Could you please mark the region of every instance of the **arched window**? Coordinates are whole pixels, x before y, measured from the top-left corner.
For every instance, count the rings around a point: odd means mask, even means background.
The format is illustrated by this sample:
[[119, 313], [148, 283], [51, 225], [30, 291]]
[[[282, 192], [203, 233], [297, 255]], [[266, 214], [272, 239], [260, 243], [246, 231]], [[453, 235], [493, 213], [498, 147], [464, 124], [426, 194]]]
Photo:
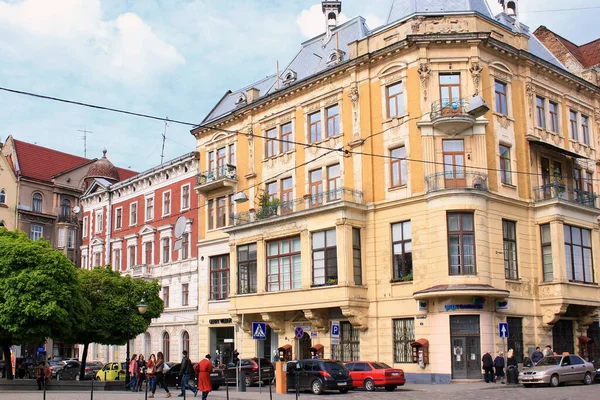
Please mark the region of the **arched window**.
[[70, 200], [66, 199], [63, 199], [61, 203], [61, 215], [65, 217], [69, 217], [71, 214], [71, 204]]
[[168, 332], [164, 332], [162, 336], [162, 351], [164, 355], [164, 359], [166, 363], [170, 361], [170, 338]]
[[5, 189], [1, 189], [0, 192], [0, 204], [5, 204], [6, 202], [6, 193]]
[[182, 334], [182, 350], [187, 351], [189, 355], [189, 334], [187, 331], [183, 331]]
[[43, 198], [41, 194], [39, 193], [34, 193], [32, 197], [32, 211], [41, 213], [42, 211], [42, 206]]
[[146, 332], [144, 335], [144, 356], [148, 358], [149, 359], [151, 352], [151, 336], [149, 332]]

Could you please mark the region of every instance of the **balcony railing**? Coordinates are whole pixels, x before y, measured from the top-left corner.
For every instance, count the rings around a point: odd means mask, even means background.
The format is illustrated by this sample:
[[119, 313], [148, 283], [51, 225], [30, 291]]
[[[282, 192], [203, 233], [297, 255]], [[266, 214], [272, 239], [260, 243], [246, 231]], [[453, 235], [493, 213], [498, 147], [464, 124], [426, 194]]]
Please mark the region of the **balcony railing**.
[[316, 209], [336, 203], [345, 202], [349, 202], [357, 204], [363, 204], [363, 192], [346, 188], [342, 188], [325, 192], [314, 195], [307, 195], [300, 199], [296, 199], [265, 206], [257, 209], [232, 215], [235, 226], [243, 225], [280, 216], [288, 215], [303, 211]]
[[220, 187], [227, 186], [228, 182], [237, 182], [237, 171], [236, 166], [227, 163], [226, 165], [218, 167], [214, 169], [203, 172], [197, 175], [197, 189], [202, 189], [206, 191], [215, 189]]
[[478, 171], [472, 171], [458, 168], [451, 171], [441, 172], [429, 175], [425, 177], [427, 193], [434, 191], [456, 189], [488, 191], [488, 175]]
[[58, 222], [61, 223], [65, 223], [76, 224], [77, 226], [78, 222], [79, 224], [77, 215], [62, 215], [62, 214], [58, 216]]
[[151, 277], [152, 275], [152, 266], [143, 264], [145, 265], [137, 265], [132, 267], [131, 269], [131, 273], [132, 277], [143, 277]]
[[597, 208], [597, 201], [598, 195], [592, 192], [579, 189], [567, 186], [558, 182], [555, 182], [534, 188], [534, 201], [538, 202], [551, 199], [561, 199], [573, 203], [595, 208]]
[[437, 127], [449, 133], [458, 133], [473, 126], [476, 119], [468, 113], [469, 99], [463, 98], [465, 99], [443, 99], [432, 102], [430, 117], [434, 127]]

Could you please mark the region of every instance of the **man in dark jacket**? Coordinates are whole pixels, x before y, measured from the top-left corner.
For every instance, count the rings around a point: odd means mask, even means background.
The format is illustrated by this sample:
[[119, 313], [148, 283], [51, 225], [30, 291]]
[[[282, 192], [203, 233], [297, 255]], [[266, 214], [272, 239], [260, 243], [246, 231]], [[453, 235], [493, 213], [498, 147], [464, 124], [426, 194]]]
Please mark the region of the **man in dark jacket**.
[[533, 353], [531, 357], [531, 361], [535, 364], [539, 361], [544, 357], [544, 354], [540, 351], [540, 347], [538, 346]]
[[484, 379], [486, 383], [493, 382], [494, 380], [493, 361], [490, 350], [486, 352], [487, 353], [483, 355], [482, 360], [482, 361], [484, 372]]
[[181, 387], [181, 394], [177, 397], [184, 397], [185, 390], [189, 389], [194, 393], [194, 397], [197, 395], [198, 389], [188, 383], [189, 379], [193, 376], [194, 372], [192, 363], [188, 357], [188, 353], [185, 349], [182, 353], [183, 357], [181, 363], [181, 368], [179, 372], [179, 376], [181, 379], [180, 383]]

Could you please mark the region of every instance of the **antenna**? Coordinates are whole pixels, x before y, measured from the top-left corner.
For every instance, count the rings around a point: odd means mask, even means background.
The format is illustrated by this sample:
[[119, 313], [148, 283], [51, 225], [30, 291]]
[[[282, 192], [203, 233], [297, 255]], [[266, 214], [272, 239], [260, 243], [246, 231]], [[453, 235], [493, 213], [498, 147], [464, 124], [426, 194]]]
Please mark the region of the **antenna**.
[[[166, 133], [168, 125], [168, 123], [166, 120], [164, 123], [164, 131], [162, 137], [162, 141], [161, 160], [161, 165], [163, 164], [164, 154], [164, 150], [166, 138]], [[165, 118], [168, 120], [168, 117]]]
[[78, 130], [78, 131], [83, 133], [83, 136], [82, 136], [84, 143], [84, 157], [87, 158], [87, 134], [90, 133], [94, 133], [91, 131], [87, 131], [85, 127], [83, 130]]

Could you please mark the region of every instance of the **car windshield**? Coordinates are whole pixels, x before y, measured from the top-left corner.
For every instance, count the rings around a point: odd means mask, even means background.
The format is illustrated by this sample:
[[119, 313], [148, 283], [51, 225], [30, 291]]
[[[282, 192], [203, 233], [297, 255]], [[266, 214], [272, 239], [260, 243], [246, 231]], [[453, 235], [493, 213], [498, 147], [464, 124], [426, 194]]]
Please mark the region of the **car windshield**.
[[378, 362], [374, 362], [376, 363], [372, 363], [373, 368], [378, 369], [390, 369], [393, 368], [388, 365], [389, 364]]
[[325, 370], [332, 371], [346, 370], [347, 369], [341, 362], [326, 361], [324, 364]]
[[558, 356], [552, 356], [548, 357], [545, 357], [536, 364], [536, 366], [547, 366], [560, 365], [562, 357]]

